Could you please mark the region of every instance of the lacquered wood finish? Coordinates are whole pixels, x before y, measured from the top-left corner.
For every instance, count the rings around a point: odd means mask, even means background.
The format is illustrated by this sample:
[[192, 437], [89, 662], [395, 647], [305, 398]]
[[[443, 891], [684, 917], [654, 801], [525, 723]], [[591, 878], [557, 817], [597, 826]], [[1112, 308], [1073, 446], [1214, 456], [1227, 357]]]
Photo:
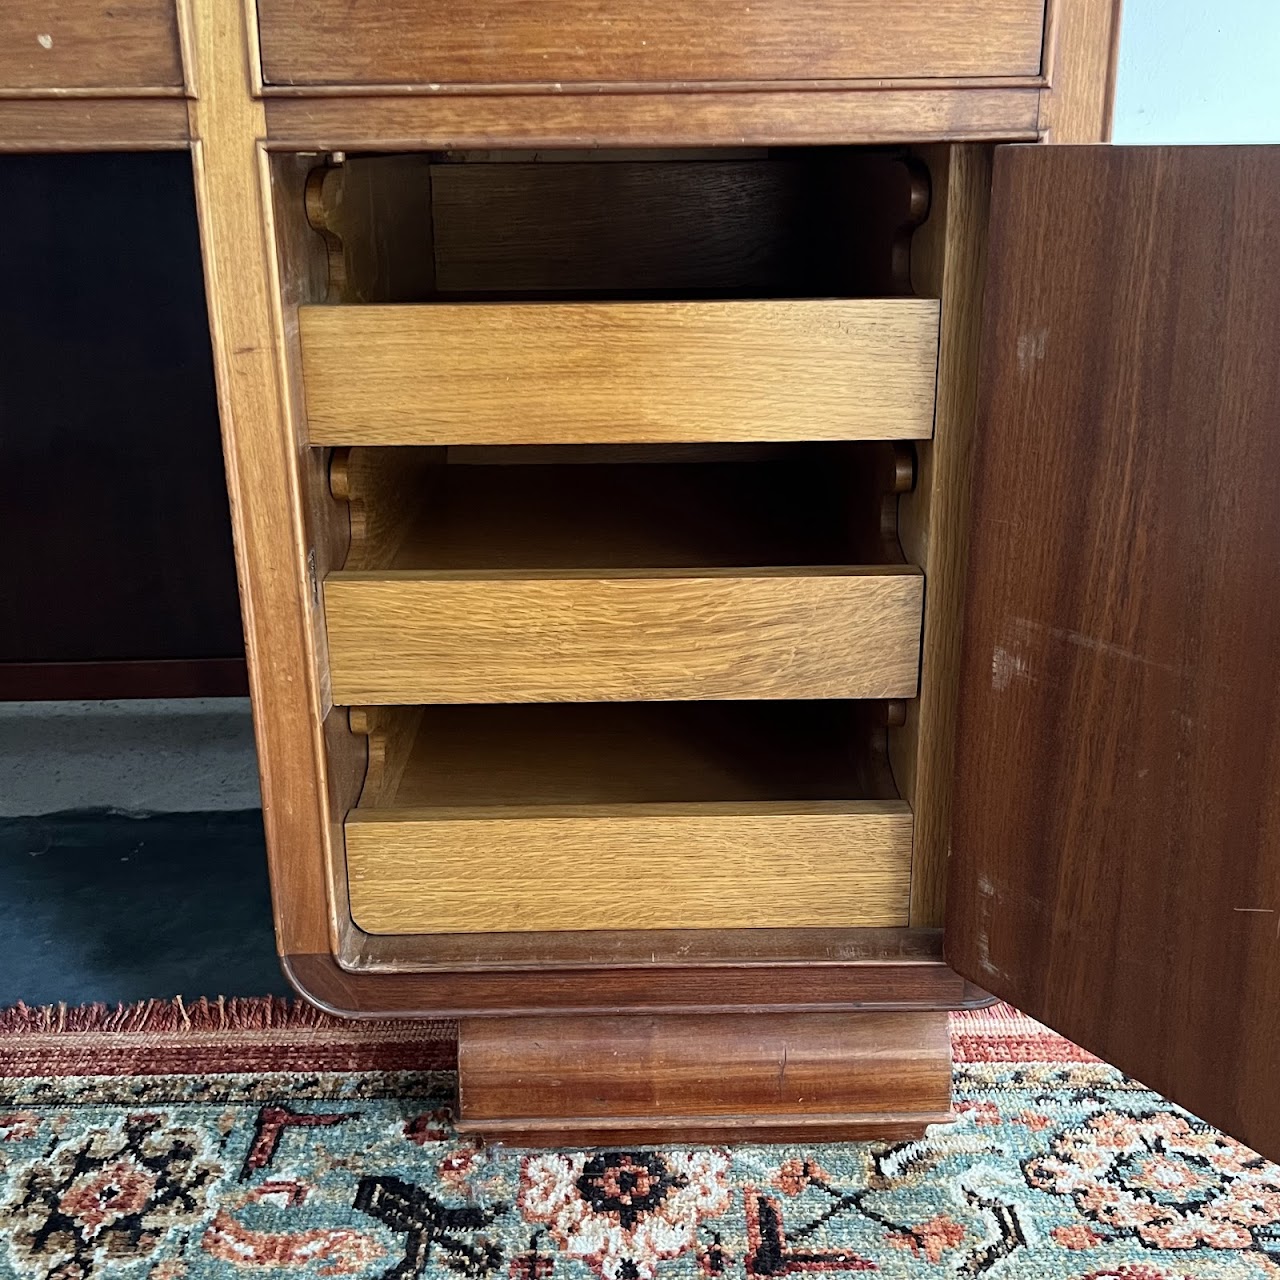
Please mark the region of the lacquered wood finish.
[[951, 1055], [946, 1014], [857, 1013], [816, 1015], [755, 1015], [464, 1019], [459, 1033], [459, 1130], [526, 1145], [717, 1141], [777, 1141], [922, 1135], [925, 1125], [950, 1118]]
[[1040, 133], [1041, 89], [1015, 81], [1009, 87], [990, 82], [924, 81], [906, 85], [866, 84], [856, 88], [756, 89], [672, 93], [628, 92], [445, 94], [422, 97], [397, 94], [324, 98], [270, 98], [265, 101], [268, 144], [278, 150], [435, 149], [439, 148], [629, 146], [643, 147], [883, 144], [955, 140], [1034, 140]]
[[0, 7], [0, 95], [86, 93], [104, 97], [144, 91], [182, 91], [184, 79], [175, 0], [11, 0]]
[[678, 965], [638, 961], [620, 965], [545, 965], [533, 959], [518, 965], [427, 965], [415, 970], [395, 966], [380, 972], [345, 970], [329, 952], [284, 955], [282, 963], [292, 984], [318, 1007], [355, 1016], [536, 1016], [544, 1013], [621, 1014], [750, 1012], [933, 1011], [962, 1007], [971, 996], [965, 981], [939, 961], [902, 963], [867, 961], [780, 964], [748, 962]]
[[1042, 0], [768, 0], [730, 10], [712, 0], [607, 0], [443, 0], [429, 5], [410, 0], [383, 0], [354, 9], [338, 0], [259, 0], [264, 81], [275, 86], [361, 85], [374, 86], [521, 84], [655, 83], [1035, 75], [1040, 71], [1044, 9]]
[[1280, 943], [1280, 688], [1275, 669], [1280, 647], [1280, 360], [1280, 149], [1014, 149], [997, 153], [951, 859], [947, 954], [959, 971], [1266, 1154], [1280, 1156]]

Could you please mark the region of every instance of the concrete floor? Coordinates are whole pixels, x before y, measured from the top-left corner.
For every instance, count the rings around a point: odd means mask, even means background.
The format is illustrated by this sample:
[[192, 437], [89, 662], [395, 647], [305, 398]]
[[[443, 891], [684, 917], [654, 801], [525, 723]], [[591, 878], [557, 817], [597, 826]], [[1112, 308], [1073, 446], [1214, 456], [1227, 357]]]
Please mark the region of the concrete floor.
[[268, 994], [288, 991], [275, 957], [251, 722], [247, 700], [0, 704], [0, 1003], [125, 1002], [154, 998]]

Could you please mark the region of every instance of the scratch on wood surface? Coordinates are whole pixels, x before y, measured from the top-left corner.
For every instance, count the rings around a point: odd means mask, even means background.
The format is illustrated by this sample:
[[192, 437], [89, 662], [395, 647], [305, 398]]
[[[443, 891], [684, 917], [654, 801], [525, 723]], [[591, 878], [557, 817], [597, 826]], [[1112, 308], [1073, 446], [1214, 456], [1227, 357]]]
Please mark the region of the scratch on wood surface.
[[1030, 619], [1015, 617], [1012, 621], [1014, 628], [1021, 633], [1021, 638], [1025, 640], [1036, 634], [1046, 634], [1052, 638], [1098, 653], [1171, 673], [1177, 673], [1177, 666], [1160, 662], [1117, 644], [1075, 630], [1045, 625]]

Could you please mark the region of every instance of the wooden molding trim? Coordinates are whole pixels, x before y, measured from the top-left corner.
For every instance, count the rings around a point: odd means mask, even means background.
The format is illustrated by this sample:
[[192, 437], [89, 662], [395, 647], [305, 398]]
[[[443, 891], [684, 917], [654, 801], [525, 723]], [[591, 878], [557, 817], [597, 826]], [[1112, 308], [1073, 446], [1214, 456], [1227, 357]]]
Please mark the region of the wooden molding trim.
[[920, 1135], [928, 1124], [950, 1119], [951, 1054], [947, 1014], [866, 1012], [586, 1017], [466, 1018], [459, 1025], [459, 1130], [481, 1137], [538, 1146], [736, 1140], [774, 1141]]
[[412, 149], [562, 147], [597, 145], [678, 147], [720, 145], [884, 144], [947, 140], [1034, 140], [1040, 135], [1040, 88], [871, 89], [664, 93], [450, 95], [433, 97], [384, 95], [356, 98], [271, 97], [264, 100], [269, 148], [283, 150], [356, 150], [373, 147]]
[[328, 98], [477, 97], [509, 95], [533, 96], [544, 95], [563, 96], [567, 94], [681, 95], [694, 93], [855, 92], [1043, 89], [1049, 83], [1046, 75], [1027, 76], [943, 77], [929, 78], [748, 80], [515, 82], [369, 84], [306, 85], [262, 85], [261, 94], [267, 98]]
[[0, 701], [38, 701], [135, 698], [240, 697], [249, 693], [245, 660], [236, 658], [213, 659], [92, 662], [0, 663]]
[[119, 97], [98, 96], [66, 95], [55, 97], [0, 97], [0, 152], [69, 152], [183, 150], [189, 145], [188, 104], [183, 97], [166, 95]]
[[282, 970], [300, 995], [334, 1015], [371, 1018], [400, 1017], [528, 1016], [546, 1014], [684, 1013], [950, 1010], [989, 1003], [989, 997], [972, 989], [944, 963], [847, 963], [743, 966], [730, 964], [623, 966], [595, 965], [570, 969], [488, 968], [442, 966], [416, 971], [347, 972], [329, 952], [283, 954]]

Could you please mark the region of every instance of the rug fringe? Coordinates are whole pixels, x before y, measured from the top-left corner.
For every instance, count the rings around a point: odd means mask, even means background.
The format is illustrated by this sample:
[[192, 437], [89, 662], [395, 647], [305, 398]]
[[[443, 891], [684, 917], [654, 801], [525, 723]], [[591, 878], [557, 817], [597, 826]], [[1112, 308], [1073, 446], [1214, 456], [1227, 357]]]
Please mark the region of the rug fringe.
[[[22, 1002], [0, 1010], [0, 1035], [90, 1032], [125, 1033], [280, 1031], [311, 1029], [352, 1030], [356, 1023], [321, 1011], [306, 1002], [282, 997], [219, 997], [188, 1002], [180, 997], [111, 1006], [106, 1004], [29, 1006]], [[414, 1038], [443, 1039], [456, 1037], [456, 1023], [444, 1020], [367, 1021], [361, 1025], [379, 1027], [398, 1026]]]

